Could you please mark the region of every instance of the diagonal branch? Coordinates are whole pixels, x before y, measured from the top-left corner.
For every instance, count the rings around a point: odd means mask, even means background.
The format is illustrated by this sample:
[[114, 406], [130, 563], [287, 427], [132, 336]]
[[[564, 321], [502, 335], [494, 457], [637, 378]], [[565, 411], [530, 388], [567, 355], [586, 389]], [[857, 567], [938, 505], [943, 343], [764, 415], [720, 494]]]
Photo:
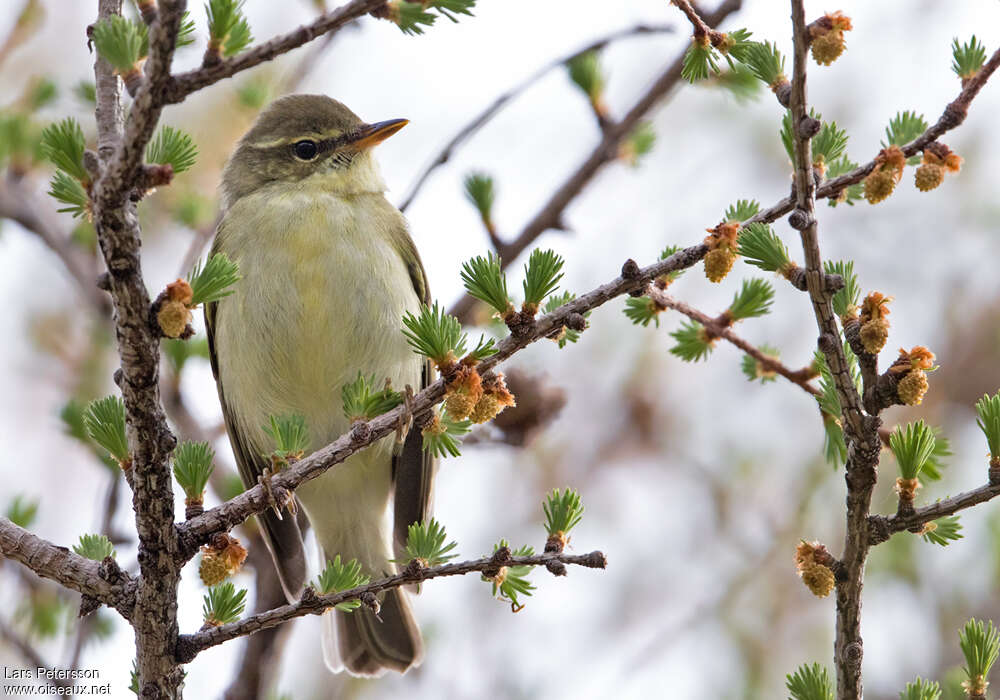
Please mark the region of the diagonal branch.
[[913, 512], [886, 516], [875, 515], [868, 517], [873, 543], [880, 543], [896, 532], [918, 528], [924, 524], [952, 514], [990, 500], [1000, 495], [1000, 485], [986, 484], [975, 489], [936, 502], [920, 508], [916, 508]]
[[8, 626], [4, 620], [0, 618], [0, 639], [3, 639], [16, 648], [20, 654], [32, 667], [41, 668], [49, 668], [49, 664], [44, 661], [37, 649], [28, 642], [28, 640], [17, 634], [15, 630]]
[[640, 24], [607, 35], [570, 54], [550, 62], [511, 89], [497, 97], [488, 107], [463, 126], [421, 172], [414, 181], [407, 195], [399, 206], [400, 211], [406, 211], [418, 194], [429, 177], [434, 171], [448, 162], [458, 148], [478, 132], [488, 123], [511, 101], [528, 89], [551, 71], [560, 67], [586, 53], [599, 50], [620, 39], [640, 35], [673, 32], [673, 27], [669, 25], [661, 26]]
[[188, 663], [201, 651], [234, 639], [276, 626], [286, 621], [309, 614], [321, 614], [334, 606], [347, 601], [370, 599], [379, 592], [436, 578], [482, 572], [486, 575], [497, 576], [503, 567], [520, 566], [546, 566], [558, 563], [605, 569], [607, 565], [606, 557], [602, 552], [596, 551], [583, 555], [569, 555], [561, 553], [546, 553], [524, 557], [512, 556], [509, 548], [501, 547], [494, 555], [464, 562], [425, 568], [418, 566], [414, 560], [400, 573], [359, 587], [328, 595], [317, 595], [311, 587], [306, 589], [299, 601], [261, 613], [240, 621], [212, 628], [190, 635], [180, 635], [177, 645], [177, 660], [181, 663]]
[[385, 0], [352, 0], [343, 6], [323, 15], [313, 22], [219, 63], [180, 74], [168, 79], [163, 95], [165, 103], [172, 104], [181, 102], [192, 93], [238, 73], [271, 60], [328, 33], [335, 31], [354, 20], [385, 5]]
[[704, 37], [709, 35], [712, 31], [710, 27], [699, 15], [695, 8], [686, 0], [671, 0], [671, 4], [679, 8], [691, 24], [694, 31], [694, 37]]
[[[304, 482], [315, 478], [333, 466], [381, 438], [395, 431], [405, 415], [405, 406], [400, 406], [367, 422], [356, 423], [350, 432], [271, 478], [269, 490], [259, 483], [240, 495], [177, 526], [180, 543], [179, 556], [184, 560], [194, 556], [199, 545], [206, 543], [212, 534], [227, 531], [247, 518], [274, 505], [267, 493], [291, 492]], [[497, 346], [497, 353], [481, 361], [476, 367], [480, 374], [484, 374], [528, 345], [566, 327], [582, 326], [582, 314], [624, 294], [644, 289], [654, 277], [691, 266], [705, 256], [707, 246], [700, 244], [683, 250], [642, 270], [630, 259], [623, 268], [623, 275], [573, 300], [527, 325], [523, 332], [506, 337]], [[416, 395], [411, 405], [412, 415], [421, 416], [442, 399], [445, 393], [446, 380], [440, 379]]]
[[[962, 89], [957, 98], [947, 105], [938, 120], [916, 139], [902, 148], [904, 155], [909, 157], [920, 153], [926, 145], [963, 123], [972, 102], [992, 75], [1000, 65], [1000, 49], [997, 49], [979, 71]], [[834, 198], [846, 187], [860, 182], [875, 168], [875, 160], [872, 160], [845, 174], [823, 182], [816, 190], [816, 198]], [[770, 223], [795, 209], [795, 198], [789, 197], [781, 200], [767, 209], [763, 210], [744, 223], [759, 222]]]
[[5, 518], [0, 517], [0, 553], [6, 558], [19, 562], [40, 576], [51, 579], [70, 589], [91, 597], [117, 610], [127, 619], [131, 619], [135, 598], [135, 581], [116, 567], [104, 567], [102, 563], [92, 561], [36, 536]]
[[700, 323], [714, 337], [721, 337], [755, 359], [765, 370], [774, 372], [784, 377], [811, 395], [815, 396], [821, 393], [812, 383], [815, 373], [809, 366], [795, 371], [791, 369], [775, 358], [765, 354], [760, 349], [739, 336], [717, 318], [713, 318], [672, 297], [654, 285], [650, 285], [645, 293], [656, 303], [677, 311]]
[[83, 298], [103, 316], [110, 312], [109, 299], [96, 286], [97, 271], [93, 260], [74, 245], [49, 203], [42, 200], [33, 189], [26, 187], [26, 181], [8, 176], [0, 178], [0, 219], [7, 218], [17, 222], [27, 230], [35, 234], [56, 254], [78, 286]]
[[[620, 121], [609, 123], [604, 130], [601, 141], [582, 164], [563, 183], [514, 239], [497, 251], [501, 258], [501, 267], [506, 268], [543, 233], [551, 229], [564, 228], [562, 217], [566, 208], [583, 190], [604, 165], [616, 159], [619, 146], [651, 109], [657, 105], [681, 80], [683, 53], [667, 67]], [[716, 10], [705, 17], [708, 26], [715, 26], [741, 7], [741, 0], [725, 0]], [[465, 322], [477, 303], [473, 297], [466, 295], [452, 306], [450, 313]]]

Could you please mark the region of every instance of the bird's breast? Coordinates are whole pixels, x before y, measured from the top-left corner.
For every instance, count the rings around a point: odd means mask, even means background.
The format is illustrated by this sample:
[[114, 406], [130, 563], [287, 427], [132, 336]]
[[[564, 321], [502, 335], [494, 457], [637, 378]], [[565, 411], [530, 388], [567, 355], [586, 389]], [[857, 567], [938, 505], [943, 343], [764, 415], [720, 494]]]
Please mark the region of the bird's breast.
[[226, 214], [217, 248], [238, 262], [242, 276], [234, 294], [220, 302], [216, 338], [220, 377], [227, 399], [259, 441], [265, 439], [259, 429], [271, 414], [300, 413], [306, 417], [314, 449], [330, 441], [348, 428], [341, 406], [340, 388], [360, 372], [392, 381], [393, 387], [418, 386], [421, 361], [408, 347], [400, 330], [403, 312], [417, 310], [419, 302], [396, 240], [406, 232], [403, 218], [379, 193], [343, 197], [324, 192], [296, 192], [254, 200], [258, 194], [237, 201]]

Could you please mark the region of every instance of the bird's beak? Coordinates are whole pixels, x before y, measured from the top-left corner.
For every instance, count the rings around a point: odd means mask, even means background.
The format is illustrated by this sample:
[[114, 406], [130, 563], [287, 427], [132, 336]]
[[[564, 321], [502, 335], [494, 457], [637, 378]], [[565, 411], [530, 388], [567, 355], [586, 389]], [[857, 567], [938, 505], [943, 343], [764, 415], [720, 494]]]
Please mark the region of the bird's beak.
[[351, 143], [358, 151], [366, 150], [376, 145], [397, 132], [409, 123], [407, 119], [392, 119], [371, 124], [367, 124], [360, 127]]

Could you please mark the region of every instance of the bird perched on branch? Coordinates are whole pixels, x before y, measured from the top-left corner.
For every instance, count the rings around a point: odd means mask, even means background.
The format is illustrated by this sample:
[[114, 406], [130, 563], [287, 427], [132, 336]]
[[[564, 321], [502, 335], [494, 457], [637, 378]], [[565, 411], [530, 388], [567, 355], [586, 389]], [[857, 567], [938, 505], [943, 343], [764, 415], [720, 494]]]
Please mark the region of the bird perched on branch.
[[[406, 125], [403, 118], [367, 124], [339, 102], [322, 95], [290, 95], [272, 102], [238, 143], [225, 168], [221, 187], [223, 214], [212, 249], [237, 262], [242, 277], [233, 294], [206, 307], [209, 347], [227, 429], [244, 483], [253, 487], [269, 465], [274, 445], [264, 428], [271, 416], [302, 415], [309, 429], [311, 452], [333, 441], [351, 428], [339, 401], [341, 387], [361, 373], [391, 380], [392, 387], [425, 386], [430, 380], [430, 367], [410, 350], [400, 329], [404, 311], [416, 312], [429, 298], [424, 270], [402, 214], [383, 197], [386, 188], [370, 149]], [[296, 496], [318, 538], [321, 566], [339, 554], [344, 559], [358, 558], [364, 572], [375, 579], [392, 573], [390, 538], [398, 555], [404, 550], [408, 525], [428, 518], [434, 465], [421, 448], [420, 430], [412, 430], [400, 448], [388, 436], [297, 489]], [[379, 618], [369, 608], [324, 613], [323, 648], [328, 667], [363, 676], [379, 676], [387, 669], [402, 672], [421, 663], [424, 646], [404, 591], [394, 588], [383, 594]], [[307, 578], [301, 531], [294, 513], [287, 508], [259, 515], [262, 532], [289, 600], [297, 599]], [[393, 533], [386, 532], [386, 512], [392, 501]]]

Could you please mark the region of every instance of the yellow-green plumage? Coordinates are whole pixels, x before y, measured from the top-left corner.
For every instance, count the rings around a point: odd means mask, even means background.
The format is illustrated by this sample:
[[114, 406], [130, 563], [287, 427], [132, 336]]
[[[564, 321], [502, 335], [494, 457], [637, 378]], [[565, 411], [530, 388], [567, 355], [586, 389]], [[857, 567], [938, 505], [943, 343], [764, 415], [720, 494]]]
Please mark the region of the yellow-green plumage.
[[[308, 423], [312, 451], [332, 441], [350, 428], [340, 402], [340, 388], [360, 372], [390, 379], [394, 387], [419, 386], [426, 378], [424, 362], [408, 348], [400, 329], [403, 312], [416, 311], [427, 296], [423, 271], [401, 214], [384, 198], [384, 186], [368, 147], [366, 125], [342, 105], [323, 96], [298, 95], [273, 102], [239, 144], [225, 171], [223, 185], [224, 213], [213, 248], [237, 262], [242, 278], [232, 294], [206, 311], [215, 372], [228, 428], [245, 483], [253, 485], [274, 446], [264, 429], [270, 415], [301, 414]], [[414, 446], [414, 433], [401, 454], [394, 457], [392, 437], [379, 442], [298, 489], [297, 495], [315, 532], [323, 557], [357, 558], [372, 578], [393, 572], [386, 512], [395, 485], [395, 533], [426, 512], [433, 466]], [[383, 602], [382, 624], [367, 609], [338, 614], [339, 640], [333, 640], [332, 612], [328, 614], [323, 646], [331, 668], [342, 662], [353, 674], [377, 675], [387, 668], [401, 671], [419, 662], [423, 648], [403, 594], [394, 591]], [[286, 512], [283, 520], [264, 514], [264, 531], [289, 598], [298, 595], [305, 573], [295, 518]], [[303, 140], [321, 145], [315, 158], [296, 157], [295, 144]]]

